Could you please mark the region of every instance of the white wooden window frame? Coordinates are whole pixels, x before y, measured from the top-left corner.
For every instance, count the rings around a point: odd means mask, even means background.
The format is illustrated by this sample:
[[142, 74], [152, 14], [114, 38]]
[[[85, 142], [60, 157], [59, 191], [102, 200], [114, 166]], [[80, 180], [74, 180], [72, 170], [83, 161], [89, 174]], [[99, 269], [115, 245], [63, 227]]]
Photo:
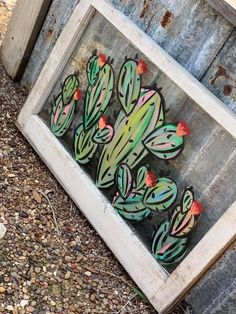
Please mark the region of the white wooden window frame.
[[235, 26], [236, 24], [236, 0], [205, 0], [221, 14], [230, 22]]
[[170, 275], [165, 270], [155, 259], [129, 227], [117, 213], [89, 177], [75, 161], [49, 129], [37, 115], [46, 101], [75, 49], [86, 28], [96, 11], [103, 15], [106, 19], [149, 59], [191, 98], [234, 137], [236, 137], [236, 116], [216, 97], [124, 15], [116, 9], [106, 0], [81, 0], [75, 9], [69, 21], [63, 31], [18, 117], [17, 125], [21, 131], [86, 217], [103, 239], [136, 283], [144, 293], [159, 313], [166, 313], [185, 295], [192, 286], [229, 245], [236, 237], [236, 201], [229, 207], [221, 217]]

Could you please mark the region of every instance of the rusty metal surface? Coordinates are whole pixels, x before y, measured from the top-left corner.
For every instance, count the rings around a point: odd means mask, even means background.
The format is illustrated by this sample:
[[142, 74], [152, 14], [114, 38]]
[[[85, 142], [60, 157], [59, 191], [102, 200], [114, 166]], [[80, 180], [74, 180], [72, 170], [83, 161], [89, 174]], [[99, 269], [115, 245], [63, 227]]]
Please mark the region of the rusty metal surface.
[[205, 86], [215, 94], [236, 113], [236, 29], [234, 29], [224, 46], [219, 53], [205, 75], [204, 74], [203, 82]]
[[221, 16], [206, 2], [202, 0], [154, 0], [146, 2], [147, 8], [143, 14], [144, 5], [144, 1], [128, 0], [112, 0], [111, 2], [124, 13], [137, 25], [182, 65], [186, 68], [196, 77], [200, 79], [214, 59], [217, 54], [224, 44], [232, 30], [232, 26]]
[[44, 65], [60, 34], [79, 0], [72, 0], [68, 1], [60, 0], [54, 0], [52, 3], [48, 13], [33, 51], [22, 79], [21, 82], [22, 84], [30, 87], [34, 84], [40, 73]]

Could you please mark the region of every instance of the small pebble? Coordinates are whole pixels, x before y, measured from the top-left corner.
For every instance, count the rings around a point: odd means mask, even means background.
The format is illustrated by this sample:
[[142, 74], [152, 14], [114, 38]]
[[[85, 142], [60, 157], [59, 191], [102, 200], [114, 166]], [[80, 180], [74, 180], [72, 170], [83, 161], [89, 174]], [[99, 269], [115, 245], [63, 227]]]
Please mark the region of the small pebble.
[[37, 267], [34, 268], [36, 269], [34, 269], [37, 274], [39, 274], [41, 272], [41, 268]]
[[93, 302], [97, 301], [96, 300], [96, 296], [97, 295], [93, 294], [90, 296], [90, 300]]
[[65, 279], [70, 279], [71, 277], [71, 272], [69, 271], [67, 271], [65, 275]]
[[6, 229], [5, 225], [2, 223], [0, 223], [0, 239], [4, 237], [6, 233], [7, 230]]
[[9, 178], [14, 178], [15, 176], [15, 174], [11, 174], [13, 173], [9, 174], [8, 175]]
[[20, 305], [21, 307], [25, 307], [29, 302], [28, 300], [21, 300]]

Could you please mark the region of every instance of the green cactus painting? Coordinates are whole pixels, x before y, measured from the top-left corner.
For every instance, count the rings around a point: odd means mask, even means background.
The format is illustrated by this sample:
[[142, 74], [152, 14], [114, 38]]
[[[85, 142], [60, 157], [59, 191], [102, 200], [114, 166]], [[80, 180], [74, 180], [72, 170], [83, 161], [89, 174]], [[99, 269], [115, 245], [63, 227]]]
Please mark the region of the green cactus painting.
[[186, 253], [188, 241], [188, 238], [184, 237], [185, 238], [178, 238], [172, 237], [169, 233], [170, 227], [170, 223], [168, 220], [164, 220], [158, 227], [158, 228], [154, 235], [152, 245], [152, 253], [153, 255], [161, 264], [166, 265], [172, 264], [177, 262], [178, 261], [183, 258]]
[[[175, 263], [182, 259], [187, 251], [189, 235], [195, 227], [202, 209], [201, 205], [194, 197], [193, 188], [186, 188], [182, 194], [180, 202], [177, 206], [178, 188], [176, 182], [167, 175], [162, 175], [158, 169], [153, 169], [145, 163], [145, 157], [149, 156], [154, 159], [167, 161], [178, 157], [184, 148], [185, 136], [191, 132], [188, 126], [183, 120], [173, 124], [166, 121], [164, 98], [160, 90], [155, 86], [143, 86], [142, 82], [143, 76], [148, 70], [147, 64], [143, 59], [139, 60], [137, 55], [133, 58], [125, 58], [115, 82], [115, 72], [112, 65], [114, 60], [103, 54], [98, 54], [95, 50], [88, 60], [86, 68], [87, 86], [84, 102], [83, 111], [80, 115], [80, 122], [77, 126], [74, 135], [73, 149], [75, 160], [86, 168], [86, 164], [92, 162], [97, 164], [94, 169], [96, 186], [101, 189], [110, 189], [115, 192], [112, 204], [117, 213], [128, 222], [140, 224], [147, 219], [165, 212], [168, 218], [162, 221], [157, 227], [153, 237], [152, 246], [152, 254], [158, 262], [164, 265]], [[61, 92], [52, 100], [51, 125], [51, 131], [58, 137], [62, 137], [70, 127], [75, 115], [75, 107], [82, 94], [79, 88], [79, 82], [76, 73], [67, 77], [61, 88]], [[112, 117], [108, 117], [108, 112], [115, 112], [113, 105], [113, 100], [116, 95], [120, 111]]]
[[[90, 58], [87, 65], [86, 71], [88, 83], [88, 87], [86, 92], [85, 101], [83, 121], [83, 128], [80, 124], [75, 132], [74, 147], [74, 151], [76, 162], [83, 164], [89, 162], [94, 155], [98, 144], [106, 144], [110, 142], [114, 133], [113, 127], [107, 124], [107, 120], [104, 113], [107, 109], [113, 94], [114, 86], [114, 73], [109, 58], [102, 54], [98, 55], [98, 57], [95, 52]], [[90, 147], [88, 150], [87, 143]]]
[[181, 199], [181, 204], [175, 207], [172, 214], [171, 215], [171, 223], [170, 234], [175, 237], [184, 237], [190, 233], [194, 228], [196, 224], [200, 214], [203, 211], [202, 206], [198, 201], [194, 200], [194, 196], [193, 189], [191, 188], [187, 188], [184, 192]]
[[55, 97], [52, 102], [51, 117], [51, 129], [54, 135], [58, 137], [62, 137], [67, 131], [71, 125], [74, 118], [75, 112], [75, 108], [78, 101], [82, 95], [80, 90], [78, 89], [79, 85], [79, 81], [76, 75], [69, 75], [65, 80], [61, 88], [61, 92]]
[[181, 204], [177, 205], [176, 206], [170, 215], [169, 219], [165, 220], [158, 226], [153, 238], [152, 249], [152, 254], [161, 264], [166, 265], [171, 264], [183, 258], [186, 252], [189, 234], [190, 234], [196, 225], [199, 216], [203, 210], [202, 205], [196, 200], [194, 200], [194, 195], [192, 187], [185, 189], [182, 195], [181, 200]]

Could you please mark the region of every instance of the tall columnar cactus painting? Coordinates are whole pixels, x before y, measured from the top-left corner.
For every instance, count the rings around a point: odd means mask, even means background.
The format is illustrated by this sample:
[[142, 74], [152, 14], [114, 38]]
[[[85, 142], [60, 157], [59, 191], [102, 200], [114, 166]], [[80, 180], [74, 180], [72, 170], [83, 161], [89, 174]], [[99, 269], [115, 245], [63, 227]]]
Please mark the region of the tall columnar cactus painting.
[[[168, 176], [157, 176], [158, 169], [150, 169], [145, 162], [145, 157], [150, 155], [159, 160], [167, 161], [178, 157], [184, 149], [185, 138], [190, 132], [188, 125], [183, 121], [170, 123], [166, 121], [164, 99], [160, 89], [155, 86], [143, 86], [142, 77], [147, 70], [147, 63], [143, 60], [139, 60], [137, 54], [134, 59], [126, 57], [116, 78], [113, 68], [113, 59], [95, 51], [88, 60], [86, 68], [87, 88], [83, 102], [83, 115], [80, 124], [76, 127], [73, 144], [74, 158], [77, 162], [85, 167], [96, 157], [96, 186], [101, 189], [115, 188], [112, 205], [123, 219], [140, 224], [153, 213], [158, 214], [166, 212], [168, 217], [158, 225], [153, 235], [153, 239], [150, 245], [152, 253], [156, 260], [163, 265], [173, 264], [182, 259], [187, 250], [190, 235], [196, 224], [203, 209], [200, 203], [194, 199], [193, 187], [186, 187], [182, 194], [180, 203], [176, 204], [179, 192], [176, 182]], [[77, 103], [82, 104], [82, 93], [79, 87], [79, 72], [68, 76], [62, 84], [60, 93], [52, 99], [50, 123], [53, 134], [58, 137], [63, 137], [70, 128], [75, 115]], [[106, 113], [111, 106], [111, 101], [115, 96], [120, 106], [120, 111], [112, 123]]]
[[74, 116], [75, 107], [77, 103], [81, 96], [81, 92], [78, 88], [79, 84], [79, 81], [76, 74], [74, 74], [67, 77], [61, 87], [61, 91], [53, 100], [51, 111], [51, 130], [55, 136], [60, 137], [64, 135], [70, 127], [73, 120]]

